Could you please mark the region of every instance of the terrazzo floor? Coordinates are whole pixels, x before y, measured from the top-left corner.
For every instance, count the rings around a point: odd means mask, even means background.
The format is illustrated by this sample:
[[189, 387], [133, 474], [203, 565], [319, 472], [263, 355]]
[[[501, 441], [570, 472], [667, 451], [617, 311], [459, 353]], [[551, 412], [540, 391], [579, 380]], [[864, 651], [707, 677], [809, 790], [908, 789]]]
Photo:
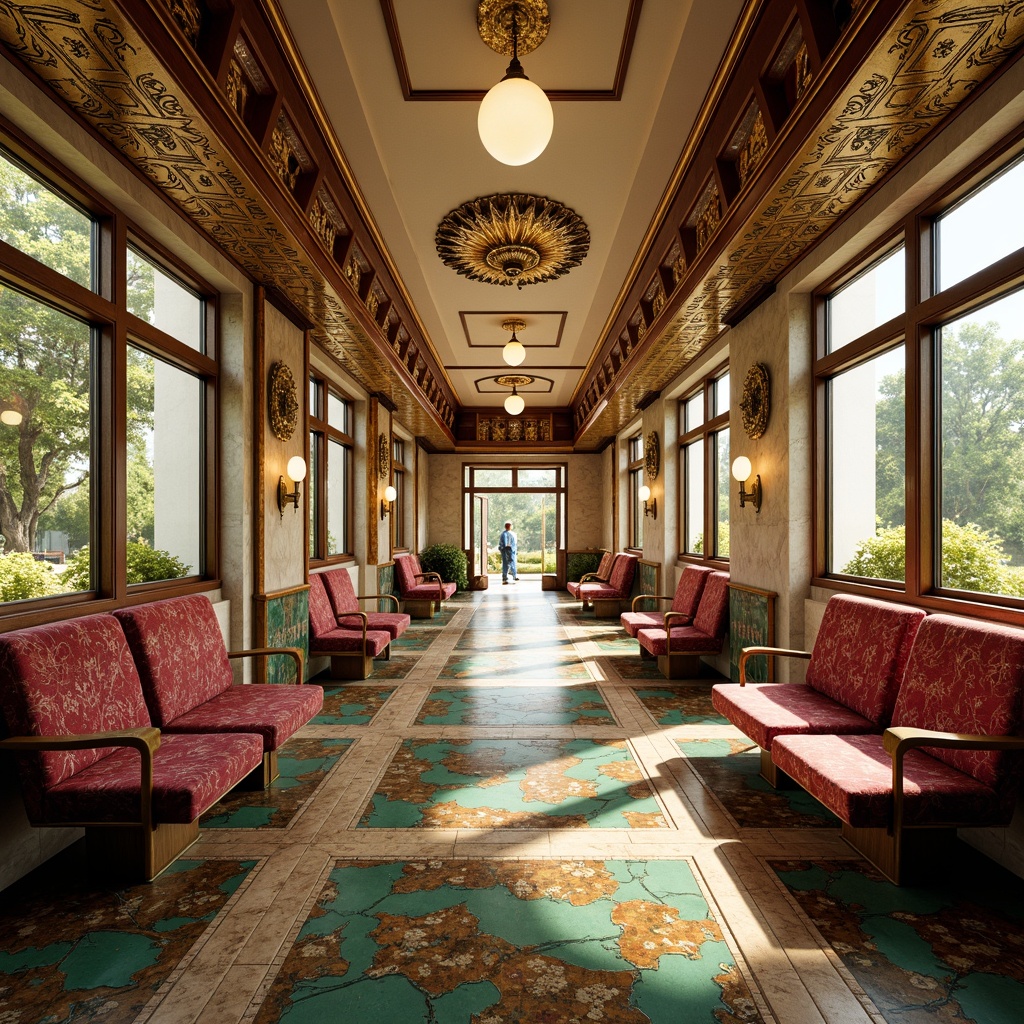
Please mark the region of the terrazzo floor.
[[834, 818], [801, 791], [771, 791], [757, 775], [757, 750], [710, 707], [711, 677], [668, 684], [607, 621], [525, 578], [516, 586], [457, 596], [442, 618], [415, 623], [370, 681], [327, 686], [324, 711], [281, 751], [281, 777], [266, 793], [229, 795], [204, 817], [201, 840], [152, 885], [108, 888], [83, 877], [75, 846], [0, 894], [0, 1024], [55, 1022], [343, 1022], [362, 1014], [382, 1024], [583, 1024], [651, 1021], [655, 1024], [951, 1024], [1024, 1022], [1024, 884], [964, 847], [932, 888], [895, 888], [841, 842]]

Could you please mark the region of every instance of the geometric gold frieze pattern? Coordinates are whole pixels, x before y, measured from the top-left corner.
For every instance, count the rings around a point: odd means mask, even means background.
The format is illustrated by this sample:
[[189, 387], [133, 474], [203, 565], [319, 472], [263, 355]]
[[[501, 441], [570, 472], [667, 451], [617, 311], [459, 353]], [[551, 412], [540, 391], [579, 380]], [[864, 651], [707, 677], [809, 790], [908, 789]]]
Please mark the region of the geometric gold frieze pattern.
[[721, 316], [739, 307], [772, 281], [849, 210], [883, 177], [1024, 44], [1024, 0], [992, 5], [966, 5], [960, 0], [914, 0], [862, 64], [863, 72], [850, 89], [835, 101], [806, 147], [779, 176], [766, 197], [725, 246], [721, 256], [700, 281], [683, 280], [685, 291], [672, 297], [676, 313], [640, 359], [607, 394], [599, 413], [592, 389], [584, 387], [574, 413], [579, 448], [586, 449], [617, 433], [635, 414], [636, 403], [648, 392], [662, 390], [721, 330]]
[[[286, 229], [211, 130], [208, 122], [177, 89], [165, 66], [111, 0], [65, 0], [35, 6], [0, 0], [0, 40], [64, 101], [145, 174], [258, 282], [278, 289], [310, 316], [315, 340], [330, 352], [367, 390], [389, 396], [410, 428], [441, 448], [451, 448], [451, 437], [410, 391], [377, 345], [351, 316], [329, 281], [304, 255], [298, 240]], [[279, 170], [287, 183], [309, 159], [288, 121], [277, 125], [282, 160]], [[433, 388], [435, 413], [451, 429], [455, 414], [440, 388]]]

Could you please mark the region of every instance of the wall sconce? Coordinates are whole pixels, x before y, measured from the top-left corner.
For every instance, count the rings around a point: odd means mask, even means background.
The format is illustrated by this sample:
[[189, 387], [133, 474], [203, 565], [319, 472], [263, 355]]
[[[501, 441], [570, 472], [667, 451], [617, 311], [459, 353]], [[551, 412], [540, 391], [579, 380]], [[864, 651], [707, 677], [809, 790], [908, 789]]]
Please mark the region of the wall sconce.
[[733, 460], [732, 471], [733, 478], [740, 483], [739, 497], [741, 509], [748, 500], [753, 504], [755, 511], [759, 514], [763, 495], [760, 474], [756, 475], [754, 484], [749, 492], [745, 490], [744, 484], [750, 478], [752, 467], [749, 459], [743, 455]]
[[638, 490], [637, 494], [639, 499], [643, 501], [644, 505], [644, 516], [651, 515], [656, 521], [657, 513], [656, 499], [651, 499], [651, 489], [646, 485], [642, 485]]
[[286, 471], [288, 478], [294, 482], [294, 491], [288, 492], [284, 475], [279, 478], [278, 501], [282, 520], [286, 504], [293, 504], [297, 513], [301, 492], [301, 482], [306, 476], [307, 468], [304, 459], [300, 456], [293, 456], [288, 461]]
[[381, 519], [384, 519], [392, 512], [393, 504], [397, 497], [397, 491], [394, 486], [389, 485], [385, 488], [384, 495], [381, 501]]

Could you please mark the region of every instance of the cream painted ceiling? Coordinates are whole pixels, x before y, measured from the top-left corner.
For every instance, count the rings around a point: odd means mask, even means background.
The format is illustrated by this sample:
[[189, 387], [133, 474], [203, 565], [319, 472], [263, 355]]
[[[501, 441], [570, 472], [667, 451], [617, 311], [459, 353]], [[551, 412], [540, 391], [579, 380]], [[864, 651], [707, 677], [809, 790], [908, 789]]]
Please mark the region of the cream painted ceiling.
[[[741, 0], [643, 0], [620, 100], [577, 99], [555, 100], [553, 137], [542, 157], [524, 167], [507, 167], [488, 156], [475, 131], [478, 101], [470, 99], [405, 100], [384, 11], [389, 4], [412, 91], [485, 91], [502, 77], [509, 60], [486, 47], [476, 30], [476, 0], [278, 0], [342, 148], [435, 351], [462, 405], [495, 407], [508, 392], [493, 383], [493, 376], [508, 371], [500, 356], [508, 337], [500, 322], [513, 314], [528, 324], [519, 334], [528, 355], [518, 370], [538, 379], [521, 390], [530, 407], [564, 407], [570, 403], [672, 174], [742, 8]], [[573, 209], [588, 225], [592, 243], [584, 261], [558, 280], [519, 288], [470, 281], [443, 264], [435, 251], [435, 232], [444, 215], [464, 202], [496, 192], [523, 192], [553, 199]], [[549, 0], [552, 27], [544, 44], [521, 60], [528, 76], [547, 91], [612, 91], [630, 7], [628, 0]]]

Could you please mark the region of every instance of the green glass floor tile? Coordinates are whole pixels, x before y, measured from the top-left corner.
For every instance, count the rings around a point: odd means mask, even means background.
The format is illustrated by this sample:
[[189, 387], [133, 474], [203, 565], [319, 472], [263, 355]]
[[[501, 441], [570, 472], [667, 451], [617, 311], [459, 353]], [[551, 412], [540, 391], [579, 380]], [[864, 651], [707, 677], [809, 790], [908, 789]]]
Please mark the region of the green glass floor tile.
[[589, 860], [585, 861], [434, 861], [426, 862], [338, 861], [256, 1016], [256, 1023], [346, 1020], [371, 1014], [380, 1021], [509, 1022], [564, 1024], [595, 1021], [605, 1024], [720, 1024], [725, 1021], [758, 1024], [762, 1019], [723, 932], [686, 861]]
[[614, 718], [596, 689], [579, 687], [489, 687], [476, 689], [471, 688], [433, 689], [416, 718], [416, 724], [437, 725], [513, 726], [559, 726], [583, 724], [614, 724]]
[[591, 680], [591, 675], [582, 659], [572, 651], [535, 645], [526, 651], [461, 653], [450, 655], [438, 677], [444, 679], [499, 678], [506, 679], [570, 679]]
[[405, 740], [381, 779], [360, 821], [359, 828], [665, 828], [668, 824], [624, 740], [513, 740], [509, 739], [449, 740]]
[[960, 842], [955, 844], [950, 859], [934, 866], [935, 881], [923, 886], [894, 886], [864, 861], [826, 861], [774, 860], [769, 863], [886, 1020], [895, 1024], [937, 1024], [941, 1022], [974, 1022], [978, 1024], [1018, 1024], [1024, 1017], [1024, 882]]
[[235, 790], [227, 794], [200, 818], [202, 828], [284, 828], [288, 825], [324, 779], [329, 771], [354, 741], [350, 739], [315, 738], [289, 740], [278, 753], [279, 777], [266, 790], [258, 791]]
[[[379, 711], [387, 700], [394, 692], [394, 688], [383, 688], [379, 686], [355, 683], [343, 685], [324, 685], [324, 703], [322, 711], [312, 719], [311, 724], [324, 725], [357, 725], [368, 724]], [[380, 667], [396, 663], [392, 661], [383, 663]]]
[[677, 745], [705, 783], [741, 827], [762, 828], [839, 828], [840, 822], [833, 814], [801, 788], [774, 789], [759, 775], [760, 759], [758, 746], [745, 739], [698, 739], [678, 741]]
[[713, 709], [710, 685], [678, 685], [654, 688], [632, 688], [637, 697], [659, 725], [704, 724], [729, 725], [728, 720]]
[[0, 917], [0, 1021], [27, 1024], [46, 1021], [100, 1021], [125, 1024], [136, 1019], [242, 883], [257, 861], [233, 859], [179, 859], [153, 882], [119, 888], [96, 883], [86, 875], [83, 844], [77, 843], [3, 892], [3, 913]]

